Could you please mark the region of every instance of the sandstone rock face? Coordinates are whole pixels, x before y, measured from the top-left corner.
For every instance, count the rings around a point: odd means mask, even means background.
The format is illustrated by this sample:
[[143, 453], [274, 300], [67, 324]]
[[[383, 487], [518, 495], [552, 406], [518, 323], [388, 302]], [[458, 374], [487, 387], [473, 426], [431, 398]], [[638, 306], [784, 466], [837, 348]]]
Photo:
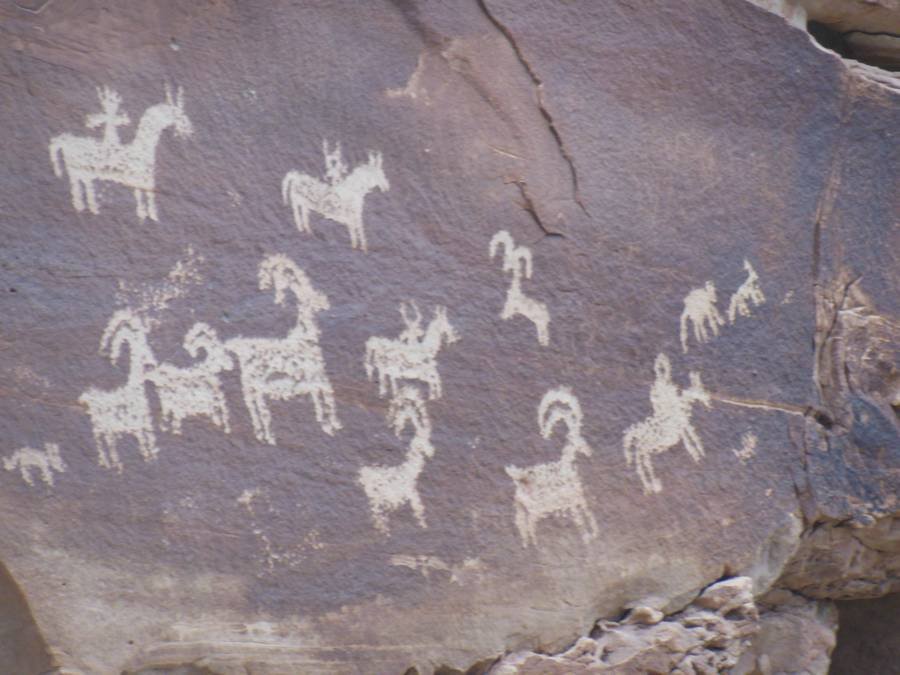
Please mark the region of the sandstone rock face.
[[7, 673], [128, 673], [681, 672], [826, 672], [837, 623], [831, 601], [898, 592], [897, 496], [900, 485], [897, 256], [899, 95], [888, 72], [869, 78], [814, 43], [802, 28], [744, 0], [652, 3], [432, 2], [241, 2], [104, 4], [87, 1], [3, 6], [0, 198], [0, 440], [0, 560], [5, 568], [0, 638]]

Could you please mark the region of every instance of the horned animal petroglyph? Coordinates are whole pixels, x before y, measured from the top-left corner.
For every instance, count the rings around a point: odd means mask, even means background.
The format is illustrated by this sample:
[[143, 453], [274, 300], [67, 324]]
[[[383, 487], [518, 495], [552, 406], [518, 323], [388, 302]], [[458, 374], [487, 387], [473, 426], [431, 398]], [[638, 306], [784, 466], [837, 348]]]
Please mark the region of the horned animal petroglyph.
[[682, 391], [672, 381], [671, 364], [667, 356], [661, 353], [656, 358], [654, 368], [656, 377], [650, 391], [650, 400], [653, 412], [651, 416], [628, 427], [623, 436], [623, 444], [626, 461], [630, 467], [634, 463], [646, 495], [662, 491], [662, 485], [655, 475], [652, 464], [652, 457], [668, 450], [681, 442], [693, 460], [698, 462], [704, 455], [703, 445], [691, 422], [693, 403], [700, 402], [711, 408], [711, 399], [696, 372], [691, 372], [689, 376], [691, 384], [689, 388]]
[[594, 538], [598, 531], [597, 523], [587, 503], [582, 483], [575, 462], [579, 453], [589, 457], [594, 452], [582, 436], [583, 413], [579, 401], [568, 387], [560, 387], [547, 391], [540, 403], [538, 409], [538, 424], [542, 438], [549, 439], [558, 423], [564, 424], [566, 431], [566, 440], [561, 452], [560, 460], [522, 468], [510, 465], [504, 468], [515, 484], [515, 523], [524, 547], [537, 543], [537, 528], [540, 521], [551, 514], [567, 515], [574, 521], [585, 542]]
[[378, 375], [379, 396], [385, 396], [389, 387], [392, 395], [396, 392], [398, 382], [402, 380], [417, 380], [427, 384], [430, 399], [440, 398], [442, 394], [442, 383], [437, 367], [436, 357], [443, 344], [453, 344], [460, 338], [448, 320], [446, 307], [439, 306], [434, 309], [434, 316], [426, 329], [422, 328], [422, 316], [415, 302], [400, 303], [400, 311], [405, 327], [398, 338], [394, 339], [376, 336], [367, 339], [364, 365], [369, 380]]
[[749, 261], [745, 259], [743, 265], [748, 277], [732, 296], [730, 300], [727, 314], [729, 322], [733, 323], [736, 319], [738, 315], [748, 317], [751, 315], [751, 306], [759, 306], [765, 302], [765, 297], [759, 285], [759, 278]]
[[186, 137], [192, 133], [192, 125], [184, 111], [183, 90], [179, 87], [176, 95], [166, 86], [164, 102], [148, 108], [142, 116], [133, 140], [125, 145], [120, 141], [117, 128], [131, 123], [128, 116], [119, 112], [121, 97], [109, 88], [97, 89], [103, 112], [86, 116], [86, 127], [91, 128], [103, 127], [102, 138], [63, 133], [51, 139], [49, 146], [51, 160], [56, 177], [62, 177], [64, 169], [69, 176], [72, 205], [80, 213], [86, 208], [93, 214], [99, 213], [94, 181], [107, 181], [120, 184], [133, 189], [138, 218], [159, 221], [155, 200], [155, 166], [157, 145], [164, 130], [172, 126], [177, 137]]
[[520, 315], [528, 319], [536, 326], [538, 343], [546, 347], [549, 343], [549, 333], [548, 329], [550, 318], [546, 304], [525, 295], [521, 289], [522, 278], [530, 279], [533, 271], [532, 255], [530, 249], [515, 244], [510, 234], [505, 230], [500, 230], [492, 238], [489, 245], [489, 254], [492, 260], [503, 247], [503, 271], [511, 273], [512, 277], [505, 303], [500, 315], [504, 321]]
[[434, 455], [435, 449], [431, 442], [432, 427], [425, 404], [418, 389], [409, 385], [404, 385], [392, 400], [388, 412], [388, 418], [398, 439], [406, 427], [411, 426], [413, 431], [404, 462], [393, 466], [366, 466], [360, 469], [357, 480], [362, 486], [368, 499], [375, 527], [386, 536], [390, 533], [389, 514], [408, 503], [419, 526], [426, 529], [425, 511], [417, 487], [417, 481], [424, 468], [426, 460]]
[[127, 345], [129, 350], [129, 373], [126, 383], [112, 391], [90, 388], [81, 394], [78, 401], [86, 407], [91, 420], [100, 465], [107, 468], [115, 468], [121, 472], [123, 467], [118, 454], [118, 441], [124, 437], [133, 436], [137, 441], [139, 450], [145, 461], [153, 459], [158, 453], [150, 408], [145, 389], [146, 376], [156, 367], [156, 360], [147, 341], [148, 329], [144, 319], [129, 309], [122, 309], [113, 314], [101, 339], [100, 351], [107, 354], [111, 363], [116, 364], [121, 355], [123, 346]]
[[325, 181], [297, 171], [289, 171], [282, 180], [282, 196], [285, 204], [291, 206], [295, 224], [300, 232], [312, 233], [308, 214], [315, 211], [326, 218], [342, 224], [348, 228], [352, 248], [367, 251], [367, 242], [363, 219], [364, 199], [369, 192], [375, 189], [386, 191], [391, 188], [383, 170], [381, 153], [369, 152], [367, 163], [358, 165], [348, 173], [342, 158], [340, 144], [330, 151], [326, 140], [322, 142], [326, 163]]
[[319, 344], [320, 332], [315, 320], [316, 313], [331, 308], [328, 298], [313, 287], [305, 272], [285, 255], [276, 254], [266, 257], [260, 265], [258, 277], [260, 290], [274, 289], [275, 301], [279, 306], [285, 302], [289, 290], [296, 300], [297, 316], [295, 327], [284, 338], [242, 337], [231, 338], [224, 343], [226, 351], [234, 355], [240, 364], [240, 374], [244, 399], [250, 413], [255, 435], [259, 441], [274, 445], [276, 441], [271, 426], [272, 417], [267, 400], [285, 400], [309, 394], [313, 404], [316, 419], [325, 434], [332, 435], [342, 427], [337, 417], [332, 385], [326, 373], [323, 354]]
[[230, 433], [229, 416], [226, 400], [221, 387], [219, 373], [233, 369], [234, 363], [219, 340], [215, 330], [206, 324], [198, 321], [185, 335], [183, 347], [194, 359], [198, 358], [201, 349], [205, 351], [205, 359], [195, 364], [182, 368], [170, 363], [162, 363], [148, 373], [147, 379], [155, 384], [158, 392], [162, 416], [161, 426], [175, 434], [181, 434], [183, 421], [188, 418], [205, 416], [226, 433]]
[[719, 326], [726, 323], [716, 307], [717, 299], [717, 293], [713, 281], [707, 281], [703, 288], [692, 289], [684, 299], [684, 309], [681, 315], [680, 324], [680, 337], [683, 350], [686, 354], [688, 350], [688, 324], [692, 325], [695, 339], [700, 343], [707, 342], [710, 338], [709, 331], [714, 336], [719, 335]]
[[60, 454], [59, 446], [55, 443], [44, 443], [44, 451], [29, 447], [24, 447], [17, 450], [9, 456], [3, 459], [4, 468], [8, 471], [19, 470], [24, 481], [30, 486], [34, 486], [34, 480], [31, 473], [32, 469], [36, 469], [44, 483], [52, 487], [54, 483], [53, 471], [64, 472], [66, 468]]

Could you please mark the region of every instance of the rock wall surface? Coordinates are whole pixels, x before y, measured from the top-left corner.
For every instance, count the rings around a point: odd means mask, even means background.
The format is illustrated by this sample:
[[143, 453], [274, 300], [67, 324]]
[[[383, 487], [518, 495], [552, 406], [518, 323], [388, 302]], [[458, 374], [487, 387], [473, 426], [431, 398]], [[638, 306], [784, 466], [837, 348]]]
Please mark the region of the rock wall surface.
[[653, 3], [439, 2], [79, 2], [0, 5], [0, 128], [6, 141], [0, 173], [0, 514], [0, 560], [8, 572], [0, 634], [9, 672], [151, 673], [710, 672], [826, 672], [837, 624], [833, 601], [900, 591], [898, 304], [898, 92], [889, 73], [872, 78], [816, 44], [801, 26], [743, 0]]

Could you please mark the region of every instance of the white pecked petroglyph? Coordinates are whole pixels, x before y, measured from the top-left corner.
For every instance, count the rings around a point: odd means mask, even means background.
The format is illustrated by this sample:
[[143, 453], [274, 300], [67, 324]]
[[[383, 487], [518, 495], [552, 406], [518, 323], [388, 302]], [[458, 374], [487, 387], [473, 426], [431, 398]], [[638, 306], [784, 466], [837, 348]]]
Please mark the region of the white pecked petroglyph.
[[39, 473], [41, 480], [47, 485], [52, 487], [54, 483], [53, 471], [64, 472], [66, 468], [60, 454], [59, 446], [55, 443], [45, 443], [43, 450], [27, 447], [20, 448], [7, 457], [3, 458], [4, 468], [8, 471], [19, 470], [22, 478], [30, 486], [34, 486], [34, 481], [31, 471], [35, 468]]
[[691, 422], [693, 404], [700, 401], [707, 407], [711, 407], [711, 397], [704, 387], [697, 372], [691, 372], [689, 376], [691, 384], [689, 388], [681, 391], [672, 379], [671, 364], [667, 356], [662, 353], [657, 356], [654, 364], [655, 380], [650, 390], [650, 399], [653, 415], [628, 427], [623, 436], [624, 453], [628, 466], [634, 464], [646, 494], [659, 493], [662, 489], [662, 485], [655, 475], [652, 464], [652, 456], [669, 450], [681, 442], [691, 457], [696, 463], [705, 455], [702, 443]]
[[250, 413], [255, 434], [259, 441], [274, 445], [276, 441], [271, 427], [272, 417], [267, 400], [285, 400], [306, 395], [311, 396], [316, 418], [325, 434], [332, 435], [342, 427], [336, 414], [332, 385], [325, 371], [324, 357], [319, 343], [320, 333], [314, 317], [317, 313], [330, 308], [330, 303], [325, 295], [313, 287], [305, 272], [285, 255], [277, 254], [266, 257], [259, 267], [258, 282], [261, 290], [274, 289], [275, 302], [280, 305], [285, 304], [288, 290], [295, 297], [297, 313], [296, 324], [284, 338], [236, 337], [224, 341], [225, 350], [236, 357], [239, 364], [243, 396]]
[[438, 306], [434, 309], [434, 316], [426, 329], [422, 329], [422, 316], [415, 302], [400, 303], [400, 311], [405, 327], [397, 339], [374, 336], [367, 339], [364, 366], [369, 381], [377, 376], [380, 396], [386, 395], [389, 387], [392, 395], [397, 391], [398, 382], [402, 380], [417, 380], [427, 384], [430, 399], [440, 398], [442, 394], [442, 383], [437, 367], [436, 357], [443, 344], [453, 344], [460, 338], [448, 320], [446, 307]]
[[382, 191], [389, 191], [389, 183], [383, 171], [381, 153], [369, 152], [367, 163], [358, 165], [349, 173], [343, 162], [340, 144], [330, 151], [326, 140], [322, 142], [326, 166], [325, 181], [297, 171], [288, 171], [282, 182], [282, 196], [285, 204], [291, 206], [295, 224], [300, 232], [312, 233], [308, 213], [315, 212], [348, 228], [352, 247], [367, 251], [367, 243], [363, 219], [364, 199], [369, 192], [376, 188]]
[[97, 89], [103, 112], [87, 115], [85, 125], [91, 129], [103, 127], [103, 138], [65, 133], [52, 138], [49, 145], [50, 157], [56, 177], [62, 177], [64, 170], [69, 176], [72, 205], [80, 213], [86, 208], [93, 214], [99, 213], [95, 184], [96, 180], [114, 182], [132, 189], [134, 193], [138, 218], [143, 221], [146, 217], [158, 222], [158, 215], [155, 200], [155, 172], [156, 150], [162, 132], [172, 126], [177, 137], [186, 137], [192, 133], [191, 123], [184, 111], [183, 90], [179, 87], [175, 96], [169, 87], [165, 87], [165, 102], [150, 107], [143, 113], [133, 140], [125, 145], [120, 140], [117, 127], [131, 124], [128, 116], [120, 111], [121, 97], [109, 87]]
[[131, 284], [120, 280], [116, 294], [116, 300], [119, 305], [130, 308], [137, 314], [143, 317], [148, 326], [152, 327], [158, 322], [153, 316], [163, 312], [174, 301], [185, 297], [190, 286], [202, 282], [203, 278], [200, 269], [205, 260], [203, 256], [195, 252], [192, 246], [188, 246], [182, 258], [178, 260], [162, 281], [138, 284]]
[[711, 281], [707, 281], [704, 287], [691, 290], [684, 300], [684, 308], [680, 320], [680, 338], [683, 351], [687, 354], [688, 348], [688, 326], [692, 324], [695, 340], [700, 343], [707, 342], [710, 338], [709, 332], [716, 337], [719, 332], [719, 326], [724, 325], [725, 321], [716, 307], [717, 295], [715, 284]]
[[597, 535], [598, 530], [596, 521], [587, 503], [583, 487], [576, 464], [577, 454], [591, 456], [594, 452], [582, 436], [583, 413], [579, 401], [568, 387], [560, 387], [547, 391], [538, 407], [538, 424], [542, 438], [549, 439], [559, 423], [565, 424], [566, 440], [561, 452], [560, 460], [522, 468], [510, 465], [506, 466], [505, 470], [515, 483], [515, 523], [524, 548], [537, 543], [537, 526], [542, 519], [553, 514], [568, 515], [574, 522], [586, 543]]
[[489, 255], [493, 259], [503, 247], [503, 271], [512, 274], [511, 284], [508, 290], [505, 303], [500, 315], [501, 319], [508, 320], [519, 314], [528, 319], [536, 326], [538, 343], [546, 347], [549, 343], [549, 334], [548, 329], [550, 318], [546, 305], [525, 295], [521, 289], [522, 278], [530, 279], [533, 271], [532, 256], [530, 249], [521, 245], [517, 246], [509, 233], [505, 230], [500, 230], [492, 238], [489, 245]]
[[393, 428], [395, 435], [399, 438], [408, 425], [412, 428], [413, 432], [403, 464], [391, 466], [365, 466], [360, 469], [358, 479], [368, 499], [375, 528], [389, 536], [389, 514], [408, 503], [419, 526], [426, 529], [425, 511], [417, 487], [417, 481], [424, 468], [426, 460], [434, 455], [435, 449], [431, 442], [432, 425], [424, 402], [418, 388], [405, 384], [391, 401], [387, 417]]
[[744, 464], [750, 459], [755, 456], [758, 443], [758, 438], [753, 432], [747, 432], [742, 435], [741, 440], [742, 445], [740, 449], [732, 449], [733, 454]]
[[234, 366], [233, 360], [226, 352], [214, 329], [203, 322], [197, 322], [185, 335], [183, 347], [194, 359], [199, 358], [201, 349], [205, 352], [205, 358], [193, 365], [183, 368], [170, 363], [158, 364], [145, 377], [157, 387], [162, 415], [161, 426], [177, 435], [181, 434], [183, 421], [188, 418], [205, 416], [226, 433], [230, 433], [229, 414], [219, 377], [219, 372], [231, 370]]
[[391, 565], [419, 571], [427, 580], [434, 571], [448, 573], [450, 583], [461, 585], [471, 580], [476, 580], [481, 577], [485, 566], [479, 558], [467, 558], [458, 564], [451, 564], [436, 556], [395, 554], [391, 556], [390, 561]]
[[751, 306], [759, 306], [765, 302], [765, 297], [759, 285], [759, 278], [749, 261], [745, 259], [743, 266], [748, 275], [744, 282], [732, 296], [730, 300], [727, 315], [730, 323], [734, 323], [738, 315], [748, 317], [751, 315]]
[[112, 390], [102, 390], [91, 387], [80, 395], [79, 402], [86, 407], [91, 420], [100, 465], [107, 468], [115, 468], [121, 472], [123, 468], [118, 451], [118, 441], [132, 435], [137, 441], [139, 450], [145, 461], [155, 458], [158, 452], [151, 413], [144, 385], [147, 375], [156, 367], [156, 361], [147, 339], [148, 328], [143, 318], [129, 309], [122, 309], [113, 314], [101, 339], [100, 352], [108, 355], [110, 361], [115, 365], [121, 356], [123, 346], [128, 345], [129, 363], [129, 375], [124, 385]]

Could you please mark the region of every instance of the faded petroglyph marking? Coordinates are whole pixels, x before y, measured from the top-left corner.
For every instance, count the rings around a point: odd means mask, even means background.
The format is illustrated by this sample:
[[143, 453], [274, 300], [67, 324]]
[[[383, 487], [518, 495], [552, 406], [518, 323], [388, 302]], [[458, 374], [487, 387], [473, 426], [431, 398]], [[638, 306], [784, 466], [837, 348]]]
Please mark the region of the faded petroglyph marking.
[[688, 348], [688, 326], [692, 325], [695, 340], [699, 343], [707, 342], [710, 338], [709, 331], [714, 336], [719, 335], [719, 326], [724, 325], [725, 321], [716, 307], [717, 299], [717, 293], [713, 281], [707, 281], [703, 288], [692, 289], [684, 299], [684, 308], [680, 320], [680, 338], [683, 351], [687, 354]]
[[756, 435], [751, 432], [747, 432], [742, 435], [741, 440], [742, 444], [740, 449], [733, 448], [732, 451], [736, 457], [740, 460], [742, 464], [747, 462], [750, 459], [755, 456], [758, 443], [758, 439]]
[[156, 361], [147, 340], [148, 328], [145, 321], [130, 309], [122, 309], [113, 314], [101, 339], [100, 352], [106, 354], [114, 366], [120, 358], [123, 346], [128, 345], [129, 371], [127, 382], [120, 387], [112, 390], [88, 389], [79, 397], [79, 402], [86, 407], [91, 420], [100, 465], [106, 468], [115, 468], [121, 472], [123, 467], [118, 454], [117, 443], [122, 437], [133, 436], [145, 461], [153, 460], [158, 453], [150, 409], [144, 385], [148, 373], [156, 367]]
[[317, 422], [326, 434], [332, 435], [342, 427], [336, 415], [332, 385], [325, 371], [324, 357], [319, 343], [320, 333], [314, 317], [317, 313], [331, 308], [328, 298], [313, 287], [305, 272], [286, 256], [277, 254], [266, 257], [260, 265], [258, 280], [260, 290], [274, 289], [276, 304], [283, 305], [286, 301], [288, 290], [296, 300], [297, 316], [295, 327], [284, 338], [240, 337], [231, 338], [224, 343], [226, 351], [235, 356], [240, 364], [240, 374], [244, 399], [250, 412], [256, 439], [274, 445], [276, 441], [271, 427], [272, 417], [267, 400], [282, 401], [306, 395], [311, 397]]
[[598, 529], [595, 519], [587, 504], [582, 483], [575, 464], [578, 453], [591, 457], [593, 451], [581, 434], [583, 415], [579, 401], [568, 387], [560, 387], [547, 391], [540, 403], [538, 409], [538, 424], [542, 438], [549, 439], [560, 422], [565, 426], [566, 440], [561, 452], [560, 460], [522, 468], [511, 465], [506, 466], [505, 470], [515, 483], [515, 523], [524, 547], [537, 543], [537, 526], [542, 519], [553, 514], [568, 515], [574, 522], [586, 543], [597, 535]]
[[183, 90], [179, 87], [175, 96], [169, 88], [165, 87], [165, 102], [151, 107], [144, 112], [132, 141], [126, 145], [121, 142], [117, 127], [130, 124], [129, 116], [119, 112], [121, 97], [110, 88], [97, 89], [103, 112], [86, 116], [86, 126], [91, 129], [103, 127], [103, 138], [63, 133], [50, 140], [49, 148], [52, 165], [57, 177], [62, 177], [64, 169], [69, 175], [72, 205], [80, 213], [86, 208], [93, 214], [99, 213], [94, 182], [99, 181], [115, 182], [134, 190], [138, 218], [142, 221], [146, 218], [159, 221], [155, 200], [155, 172], [156, 148], [163, 130], [173, 126], [176, 136], [185, 137], [192, 133], [192, 124], [184, 112]]
[[342, 224], [348, 227], [352, 248], [368, 249], [363, 220], [364, 199], [369, 192], [376, 188], [384, 192], [390, 187], [383, 170], [381, 153], [368, 152], [368, 163], [357, 165], [349, 174], [342, 160], [340, 144], [329, 152], [327, 141], [322, 141], [326, 165], [325, 181], [297, 171], [288, 171], [282, 182], [282, 195], [285, 204], [291, 206], [295, 224], [300, 232], [312, 233], [308, 213], [315, 212], [326, 218]]
[[3, 458], [4, 468], [8, 471], [19, 470], [22, 478], [30, 486], [34, 486], [34, 480], [31, 473], [33, 469], [37, 470], [42, 481], [51, 488], [54, 484], [53, 472], [64, 472], [66, 467], [61, 457], [59, 447], [56, 443], [44, 443], [44, 451], [29, 447], [24, 447], [17, 450], [8, 457]]
[[413, 434], [403, 463], [393, 466], [365, 466], [360, 469], [358, 479], [368, 499], [375, 528], [389, 536], [389, 514], [408, 503], [419, 526], [426, 529], [425, 511], [417, 487], [417, 481], [424, 468], [426, 460], [434, 455], [435, 449], [431, 442], [432, 425], [419, 389], [405, 384], [391, 401], [387, 417], [393, 428], [395, 435], [399, 438], [408, 425], [412, 428]]
[[392, 566], [405, 567], [421, 573], [428, 580], [433, 571], [448, 573], [450, 583], [461, 585], [471, 580], [477, 580], [481, 575], [484, 569], [482, 561], [477, 558], [467, 558], [457, 565], [449, 564], [437, 556], [396, 554], [391, 556], [390, 561]]
[[489, 254], [492, 260], [503, 248], [503, 271], [512, 274], [511, 284], [508, 290], [505, 304], [500, 315], [501, 319], [508, 320], [519, 314], [528, 319], [536, 326], [538, 343], [546, 347], [549, 343], [549, 334], [548, 329], [550, 318], [546, 305], [525, 295], [521, 289], [521, 278], [531, 279], [532, 273], [532, 253], [527, 247], [515, 245], [511, 235], [505, 230], [501, 230], [492, 237], [489, 246]]
[[422, 52], [418, 58], [416, 67], [410, 76], [405, 86], [401, 88], [394, 88], [386, 90], [385, 94], [390, 98], [408, 98], [414, 101], [421, 97], [422, 101], [428, 106], [430, 103], [427, 91], [421, 82], [422, 76], [425, 68], [426, 52]]
[[161, 283], [132, 284], [119, 280], [116, 296], [117, 303], [122, 306], [132, 308], [135, 313], [143, 317], [151, 327], [157, 322], [149, 317], [164, 311], [174, 301], [185, 296], [190, 286], [199, 283], [204, 279], [199, 269], [205, 261], [203, 257], [195, 252], [192, 247], [188, 246], [182, 259], [178, 260]]
[[434, 317], [429, 323], [427, 329], [422, 329], [422, 316], [415, 302], [400, 303], [400, 311], [405, 327], [397, 339], [375, 336], [371, 337], [366, 341], [365, 370], [370, 382], [377, 374], [380, 396], [386, 395], [389, 387], [392, 395], [396, 392], [399, 380], [417, 380], [427, 384], [430, 399], [440, 398], [442, 394], [442, 383], [437, 367], [436, 357], [443, 344], [453, 344], [460, 338], [448, 320], [446, 307], [438, 306], [434, 309]]
[[[298, 568], [306, 557], [303, 552], [304, 546], [282, 547], [275, 543], [260, 523], [257, 511], [256, 501], [263, 501], [265, 513], [262, 519], [264, 523], [277, 519], [279, 515], [260, 488], [244, 489], [236, 501], [239, 505], [245, 508], [250, 517], [251, 532], [259, 543], [261, 550], [261, 556], [268, 572], [273, 572], [277, 566], [284, 566], [294, 569]], [[306, 546], [317, 550], [324, 547], [318, 540], [318, 530], [312, 530], [303, 541]]]
[[159, 396], [162, 415], [161, 426], [177, 435], [181, 434], [183, 421], [190, 417], [208, 417], [214, 424], [226, 433], [230, 433], [229, 416], [225, 397], [221, 387], [219, 373], [233, 369], [235, 363], [226, 352], [214, 329], [199, 321], [186, 334], [183, 343], [184, 349], [195, 359], [199, 358], [201, 349], [205, 352], [205, 358], [193, 365], [183, 368], [170, 363], [163, 363], [150, 370], [146, 379], [155, 384]]
[[700, 401], [707, 407], [711, 406], [709, 393], [705, 389], [697, 372], [691, 372], [689, 376], [691, 384], [689, 388], [681, 391], [672, 379], [671, 364], [667, 356], [661, 353], [657, 356], [654, 364], [655, 380], [650, 390], [650, 399], [653, 415], [628, 427], [623, 436], [624, 453], [628, 466], [634, 463], [646, 495], [662, 491], [662, 485], [655, 475], [652, 464], [652, 457], [672, 448], [681, 442], [693, 460], [697, 463], [704, 455], [703, 445], [691, 422], [693, 404]]
[[730, 300], [727, 314], [729, 323], [734, 323], [738, 315], [748, 318], [751, 314], [751, 306], [759, 306], [765, 302], [765, 297], [759, 285], [759, 278], [749, 261], [745, 259], [743, 265], [748, 277], [733, 295]]

